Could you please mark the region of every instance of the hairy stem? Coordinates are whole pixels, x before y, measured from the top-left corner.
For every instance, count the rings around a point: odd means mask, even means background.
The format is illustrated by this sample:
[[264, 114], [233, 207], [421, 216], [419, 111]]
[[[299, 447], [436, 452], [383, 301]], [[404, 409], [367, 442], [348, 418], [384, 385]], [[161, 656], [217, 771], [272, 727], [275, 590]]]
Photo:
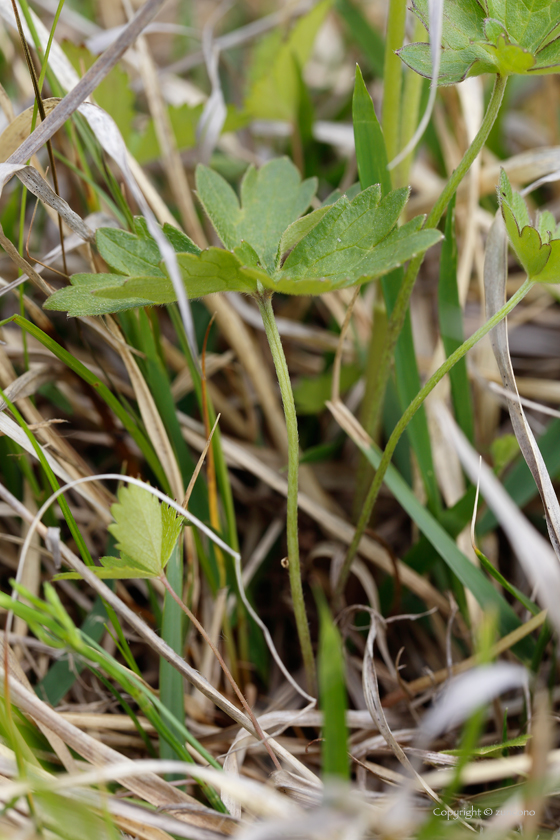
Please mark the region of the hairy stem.
[[290, 585], [297, 630], [301, 648], [309, 692], [314, 694], [316, 683], [316, 673], [302, 585], [299, 552], [298, 529], [298, 483], [299, 461], [299, 440], [296, 411], [288, 368], [280, 337], [273, 312], [270, 292], [266, 292], [256, 297], [274, 363], [282, 398], [288, 438], [288, 483], [287, 506], [287, 538]]
[[389, 438], [367, 496], [351, 543], [349, 547], [340, 573], [335, 592], [335, 599], [340, 599], [362, 536], [368, 523], [386, 473], [399, 440], [409, 424], [427, 397], [441, 380], [468, 351], [516, 307], [533, 285], [533, 281], [527, 279], [514, 295], [496, 314], [450, 355], [426, 383], [402, 415]]

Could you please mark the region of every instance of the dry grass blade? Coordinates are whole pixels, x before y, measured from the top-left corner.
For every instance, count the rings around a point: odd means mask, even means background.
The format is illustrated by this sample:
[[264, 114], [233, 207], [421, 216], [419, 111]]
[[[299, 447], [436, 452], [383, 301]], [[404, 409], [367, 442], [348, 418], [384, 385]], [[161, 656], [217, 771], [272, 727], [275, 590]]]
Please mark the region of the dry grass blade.
[[[379, 630], [380, 618], [370, 611], [371, 624], [367, 639], [362, 674], [363, 687], [364, 695], [368, 709], [380, 732], [399, 761], [413, 777], [417, 779], [427, 795], [438, 804], [442, 804], [439, 797], [428, 784], [425, 784], [399, 743], [395, 738], [387, 721], [380, 697], [377, 676], [374, 661], [374, 642]], [[406, 810], [403, 799], [403, 809]]]
[[118, 341], [118, 351], [125, 366], [135, 393], [141, 415], [149, 438], [159, 458], [175, 499], [180, 501], [184, 495], [184, 490], [182, 478], [178, 463], [162, 420], [157, 409], [154, 399], [146, 382], [116, 323], [113, 318], [107, 317], [107, 324], [110, 331]]
[[36, 197], [55, 210], [68, 226], [72, 230], [80, 236], [84, 241], [91, 240], [93, 236], [93, 232], [83, 221], [77, 213], [71, 209], [67, 202], [55, 193], [34, 167], [18, 163], [6, 162], [0, 164], [0, 195], [4, 185], [15, 174]]
[[480, 491], [503, 529], [532, 587], [535, 587], [537, 599], [549, 610], [549, 620], [560, 630], [560, 614], [557, 607], [560, 602], [560, 567], [556, 556], [547, 542], [522, 514], [488, 466], [482, 462], [447, 410], [440, 404], [437, 411], [438, 421], [443, 434], [449, 437], [457, 451], [466, 473], [474, 484], [480, 480]]
[[[137, 779], [134, 762], [125, 760], [119, 753], [78, 729], [62, 718], [52, 709], [32, 692], [19, 683], [12, 680], [9, 685], [12, 698], [21, 712], [33, 720], [46, 726], [56, 734], [72, 749], [92, 764], [101, 768], [117, 763], [121, 766], [125, 763], [130, 765], [132, 775], [127, 779], [126, 786], [132, 791], [153, 805], [160, 805], [172, 802], [191, 802], [192, 798], [167, 783], [151, 772], [143, 774]], [[4, 687], [4, 670], [0, 668], [0, 682]]]
[[[560, 506], [544, 461], [532, 431], [527, 421], [520, 401], [510, 356], [506, 321], [502, 320], [490, 334], [494, 354], [498, 364], [504, 387], [517, 396], [517, 400], [508, 401], [508, 408], [514, 432], [523, 455], [537, 485], [544, 507], [549, 534], [556, 555], [560, 560]], [[487, 319], [491, 318], [504, 305], [507, 279], [507, 236], [503, 220], [500, 213], [496, 218], [488, 236], [485, 260], [484, 273]]]
[[64, 124], [67, 120], [99, 85], [146, 26], [154, 18], [166, 0], [146, 0], [146, 2], [116, 40], [48, 116], [22, 144], [10, 158], [8, 163], [21, 164], [32, 157]]

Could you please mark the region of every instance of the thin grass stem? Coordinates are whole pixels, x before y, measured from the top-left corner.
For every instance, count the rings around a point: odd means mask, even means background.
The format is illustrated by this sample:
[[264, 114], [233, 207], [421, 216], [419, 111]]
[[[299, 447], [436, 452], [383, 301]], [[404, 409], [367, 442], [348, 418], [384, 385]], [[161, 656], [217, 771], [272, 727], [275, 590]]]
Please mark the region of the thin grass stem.
[[[411, 294], [420, 268], [424, 258], [423, 254], [411, 260], [403, 280], [395, 305], [388, 323], [386, 340], [380, 362], [379, 371], [368, 417], [367, 428], [375, 428], [381, 410], [395, 347], [403, 326], [408, 308]], [[482, 149], [498, 115], [507, 83], [507, 77], [497, 76], [491, 99], [480, 129], [459, 165], [451, 175], [425, 223], [426, 229], [437, 226], [449, 202], [474, 161]]]
[[397, 445], [408, 425], [427, 397], [441, 380], [468, 351], [515, 308], [535, 283], [528, 278], [506, 304], [488, 321], [458, 348], [447, 359], [430, 378], [404, 412], [389, 438], [362, 509], [356, 529], [342, 566], [335, 591], [335, 600], [340, 601], [358, 547], [369, 521], [386, 473]]
[[402, 82], [402, 61], [396, 53], [403, 45], [405, 29], [407, 6], [406, 0], [390, 0], [388, 12], [384, 67], [384, 85], [382, 123], [388, 159], [392, 160], [397, 154], [399, 150]]

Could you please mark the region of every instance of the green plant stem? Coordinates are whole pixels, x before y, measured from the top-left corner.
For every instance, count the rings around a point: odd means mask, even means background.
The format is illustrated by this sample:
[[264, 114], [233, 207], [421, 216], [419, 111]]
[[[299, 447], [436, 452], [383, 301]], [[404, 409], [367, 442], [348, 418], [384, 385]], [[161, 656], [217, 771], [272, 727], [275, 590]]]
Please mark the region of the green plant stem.
[[406, 0], [390, 0], [388, 14], [384, 66], [384, 86], [382, 124], [388, 158], [390, 162], [399, 152], [402, 75], [402, 60], [394, 53], [403, 46], [405, 29], [407, 6]]
[[299, 461], [299, 441], [296, 411], [289, 373], [272, 306], [272, 293], [264, 292], [256, 297], [274, 363], [282, 398], [288, 438], [288, 483], [287, 506], [287, 539], [290, 586], [297, 629], [307, 680], [308, 691], [313, 694], [316, 690], [316, 672], [302, 586], [299, 552], [298, 529], [298, 483]]
[[[400, 149], [404, 149], [412, 138], [417, 127], [424, 80], [418, 73], [409, 70], [405, 76], [402, 100], [400, 130]], [[407, 156], [394, 170], [393, 181], [395, 187], [402, 187], [408, 183], [410, 170], [414, 155], [414, 149]], [[417, 19], [414, 31], [413, 42], [421, 42], [424, 38], [426, 31], [421, 21]]]
[[335, 591], [335, 599], [340, 600], [348, 577], [351, 565], [358, 549], [359, 544], [369, 521], [382, 484], [397, 444], [408, 425], [427, 397], [441, 380], [468, 351], [515, 308], [535, 283], [528, 278], [524, 283], [504, 306], [488, 321], [458, 348], [438, 369], [426, 383], [408, 407], [395, 427], [387, 443], [361, 512], [352, 541], [348, 549], [339, 577]]
[[[410, 261], [388, 323], [387, 336], [380, 362], [379, 370], [368, 418], [367, 429], [375, 428], [381, 410], [395, 347], [403, 326], [413, 288], [424, 257], [423, 253]], [[437, 226], [449, 202], [484, 145], [498, 114], [507, 82], [507, 77], [497, 76], [493, 92], [483, 121], [478, 133], [467, 150], [461, 162], [451, 175], [425, 223], [425, 228], [432, 228]]]

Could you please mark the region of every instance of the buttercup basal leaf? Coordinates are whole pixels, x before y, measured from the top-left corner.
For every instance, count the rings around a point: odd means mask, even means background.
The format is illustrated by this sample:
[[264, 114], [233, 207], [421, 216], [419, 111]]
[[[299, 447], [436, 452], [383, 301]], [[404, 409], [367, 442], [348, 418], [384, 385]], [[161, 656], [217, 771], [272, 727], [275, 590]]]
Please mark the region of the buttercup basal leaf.
[[[443, 21], [441, 62], [438, 84], [455, 84], [470, 76], [488, 72], [502, 75], [557, 72], [560, 68], [560, 43], [557, 39], [560, 20], [560, 0], [445, 0]], [[425, 43], [414, 43], [404, 47], [398, 52], [404, 62], [421, 75], [432, 78], [432, 66], [429, 45]], [[413, 9], [429, 31], [428, 0], [414, 0]]]

